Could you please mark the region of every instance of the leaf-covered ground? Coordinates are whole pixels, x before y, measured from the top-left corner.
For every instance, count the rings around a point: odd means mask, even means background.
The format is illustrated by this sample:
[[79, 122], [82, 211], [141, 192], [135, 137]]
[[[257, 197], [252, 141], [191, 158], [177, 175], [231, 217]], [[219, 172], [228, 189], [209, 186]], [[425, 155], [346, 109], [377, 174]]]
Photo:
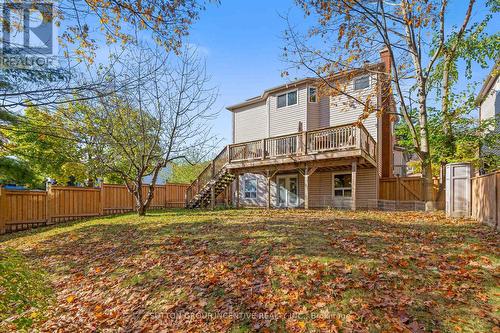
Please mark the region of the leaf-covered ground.
[[272, 331], [307, 332], [418, 332], [427, 331], [498, 332], [500, 295], [499, 280], [499, 234], [484, 226], [465, 220], [446, 220], [442, 214], [332, 211], [293, 211], [235, 210], [208, 212], [179, 211], [155, 212], [143, 218], [132, 215], [103, 218], [13, 234], [0, 237], [0, 310], [0, 331], [22, 329], [73, 332], [81, 331], [222, 332]]

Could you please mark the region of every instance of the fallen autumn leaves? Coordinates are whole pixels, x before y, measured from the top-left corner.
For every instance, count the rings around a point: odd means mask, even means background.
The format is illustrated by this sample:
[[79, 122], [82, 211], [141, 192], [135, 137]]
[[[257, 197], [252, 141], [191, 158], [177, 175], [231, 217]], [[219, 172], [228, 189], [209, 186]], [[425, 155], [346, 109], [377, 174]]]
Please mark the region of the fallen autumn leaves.
[[[269, 211], [253, 210], [198, 212], [180, 210], [153, 214], [144, 218], [130, 215], [84, 221], [49, 229], [4, 236], [0, 245], [3, 254], [16, 250], [32, 268], [46, 272], [46, 278], [38, 283], [49, 286], [53, 293], [47, 293], [48, 306], [44, 307], [40, 316], [32, 319], [31, 328], [43, 331], [179, 331], [202, 332], [290, 331], [295, 332], [318, 331], [330, 332], [341, 331], [492, 331], [498, 328], [499, 276], [498, 235], [488, 228], [470, 221], [447, 221], [441, 214], [328, 211]], [[14, 330], [18, 328], [19, 318], [41, 312], [36, 304], [20, 313], [14, 312], [0, 324], [0, 329]]]

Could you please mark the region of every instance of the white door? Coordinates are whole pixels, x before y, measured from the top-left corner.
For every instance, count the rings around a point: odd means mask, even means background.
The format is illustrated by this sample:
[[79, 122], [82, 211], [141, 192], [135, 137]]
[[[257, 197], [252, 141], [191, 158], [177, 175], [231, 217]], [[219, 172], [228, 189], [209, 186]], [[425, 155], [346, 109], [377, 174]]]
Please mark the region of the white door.
[[299, 202], [298, 193], [298, 178], [295, 174], [291, 176], [277, 176], [277, 181], [278, 207], [297, 207]]

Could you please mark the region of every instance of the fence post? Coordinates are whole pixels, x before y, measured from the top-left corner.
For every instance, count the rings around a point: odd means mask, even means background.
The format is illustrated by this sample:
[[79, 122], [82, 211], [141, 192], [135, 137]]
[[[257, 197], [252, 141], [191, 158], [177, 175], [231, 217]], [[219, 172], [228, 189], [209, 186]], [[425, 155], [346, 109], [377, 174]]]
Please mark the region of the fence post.
[[494, 179], [495, 195], [495, 207], [493, 207], [495, 211], [494, 213], [495, 217], [495, 230], [499, 230], [499, 206], [498, 208], [500, 198], [499, 188], [498, 179], [499, 173], [497, 172], [493, 174]]
[[103, 182], [100, 188], [100, 214], [101, 216], [104, 215], [104, 211], [105, 197], [104, 199], [105, 192], [104, 188], [104, 184]]
[[47, 224], [51, 224], [52, 222], [52, 199], [53, 193], [50, 184], [47, 184], [46, 197], [46, 208], [45, 212], [46, 214], [46, 218]]
[[166, 209], [168, 204], [168, 200], [167, 196], [170, 191], [168, 188], [169, 188], [169, 186], [166, 182], [163, 186], [164, 190], [164, 202], [163, 206], [165, 210]]
[[0, 186], [0, 234], [4, 234], [6, 231], [6, 223], [7, 218], [6, 214], [7, 210], [6, 199], [5, 191], [1, 185]]
[[395, 201], [400, 201], [400, 189], [401, 185], [400, 183], [400, 179], [399, 174], [396, 178], [396, 186]]

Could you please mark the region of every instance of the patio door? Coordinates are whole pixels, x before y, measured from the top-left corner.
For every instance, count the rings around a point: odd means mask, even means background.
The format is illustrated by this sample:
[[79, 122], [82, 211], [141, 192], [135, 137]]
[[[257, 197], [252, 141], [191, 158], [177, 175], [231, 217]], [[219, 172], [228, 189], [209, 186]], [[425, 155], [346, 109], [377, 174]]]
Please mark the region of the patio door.
[[297, 207], [299, 202], [298, 193], [298, 179], [297, 175], [289, 175], [285, 176], [277, 176], [277, 183], [278, 205], [280, 207]]

